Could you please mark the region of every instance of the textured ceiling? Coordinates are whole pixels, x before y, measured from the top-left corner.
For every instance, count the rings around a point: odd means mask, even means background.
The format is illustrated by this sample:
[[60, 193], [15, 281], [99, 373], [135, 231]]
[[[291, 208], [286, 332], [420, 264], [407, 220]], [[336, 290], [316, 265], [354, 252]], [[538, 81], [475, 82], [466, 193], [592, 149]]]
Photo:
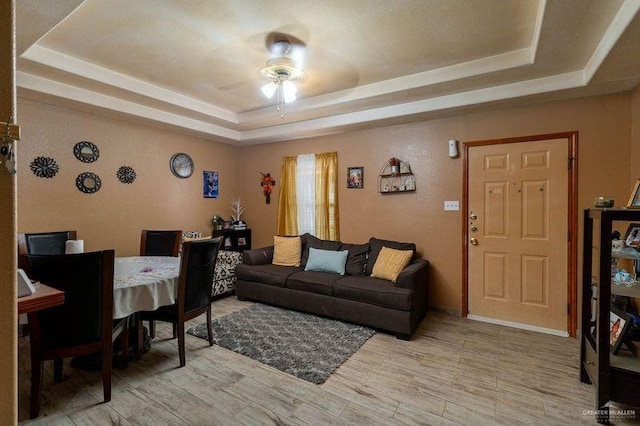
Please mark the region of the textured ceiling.
[[[59, 0], [52, 2], [17, 0], [18, 89], [21, 96], [171, 128], [238, 145], [269, 142], [451, 114], [472, 106], [482, 109], [508, 100], [511, 104], [629, 90], [640, 82], [640, 0], [322, 0], [299, 0], [285, 7], [274, 7], [277, 3], [266, 0], [208, 0], [179, 2], [170, 0]], [[286, 106], [284, 119], [276, 112], [273, 100], [264, 99], [259, 90], [264, 83], [257, 71], [271, 58], [267, 41], [276, 31], [294, 39], [293, 57], [307, 74], [299, 84], [298, 100]]]

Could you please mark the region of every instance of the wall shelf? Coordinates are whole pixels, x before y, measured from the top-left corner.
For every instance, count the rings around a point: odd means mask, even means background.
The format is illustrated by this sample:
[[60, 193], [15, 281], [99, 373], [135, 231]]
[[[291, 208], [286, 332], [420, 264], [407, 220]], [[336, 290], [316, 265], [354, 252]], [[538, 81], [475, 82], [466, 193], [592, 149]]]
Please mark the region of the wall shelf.
[[383, 194], [411, 192], [415, 192], [416, 188], [415, 178], [410, 166], [406, 161], [399, 160], [399, 166], [397, 166], [397, 171], [394, 171], [388, 162], [386, 162], [381, 169], [378, 178], [378, 191]]

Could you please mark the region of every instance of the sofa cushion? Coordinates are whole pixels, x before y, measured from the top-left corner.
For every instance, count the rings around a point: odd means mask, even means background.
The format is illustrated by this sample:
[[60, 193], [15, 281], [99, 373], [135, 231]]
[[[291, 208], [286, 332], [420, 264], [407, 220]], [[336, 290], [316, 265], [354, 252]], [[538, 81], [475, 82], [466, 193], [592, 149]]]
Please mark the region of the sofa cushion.
[[300, 237], [290, 237], [274, 236], [274, 251], [272, 263], [275, 265], [284, 266], [293, 266], [297, 267], [300, 266], [301, 252], [301, 241]]
[[357, 301], [384, 307], [408, 311], [412, 309], [412, 302], [414, 291], [409, 289], [394, 286], [390, 281], [364, 276], [344, 276], [334, 283], [333, 288], [333, 295], [339, 298]]
[[305, 266], [308, 260], [309, 254], [309, 248], [312, 247], [318, 249], [327, 250], [331, 250], [335, 251], [340, 250], [341, 244], [339, 241], [335, 241], [323, 240], [316, 237], [308, 233], [305, 233], [300, 237], [302, 241], [302, 245], [301, 266]]
[[399, 274], [409, 265], [413, 256], [413, 252], [410, 250], [397, 250], [386, 247], [382, 247], [382, 248], [378, 255], [372, 271], [371, 277], [389, 280], [395, 283]]
[[345, 275], [345, 267], [348, 255], [348, 250], [338, 251], [316, 249], [310, 246], [309, 251], [309, 257], [305, 266], [305, 271], [330, 272], [341, 275]]
[[291, 274], [287, 279], [286, 284], [287, 288], [319, 294], [329, 295], [333, 295], [333, 284], [341, 278], [342, 276], [338, 274], [326, 272], [306, 271]]
[[251, 265], [241, 264], [236, 266], [236, 278], [241, 280], [257, 282], [281, 287], [285, 287], [285, 282], [288, 276], [293, 273], [302, 271], [302, 267], [289, 267], [270, 264], [256, 265]]
[[366, 275], [371, 275], [372, 272], [379, 253], [383, 246], [398, 250], [412, 250], [413, 254], [412, 261], [415, 256], [416, 249], [416, 245], [413, 243], [398, 242], [394, 241], [378, 239], [379, 238], [372, 237], [369, 242], [370, 246], [370, 250], [369, 257], [367, 261], [366, 271]]
[[346, 274], [351, 275], [365, 275], [365, 269], [367, 261], [367, 257], [370, 247], [368, 243], [364, 244], [350, 244], [342, 243], [340, 250], [348, 250], [349, 252], [345, 269]]

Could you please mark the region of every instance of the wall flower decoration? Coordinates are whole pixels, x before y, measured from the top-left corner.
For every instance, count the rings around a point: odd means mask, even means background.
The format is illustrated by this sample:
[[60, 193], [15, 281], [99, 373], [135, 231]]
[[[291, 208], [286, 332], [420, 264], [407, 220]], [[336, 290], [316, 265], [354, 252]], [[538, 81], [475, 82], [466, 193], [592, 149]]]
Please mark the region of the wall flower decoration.
[[41, 178], [53, 178], [59, 171], [59, 167], [57, 163], [53, 158], [47, 157], [37, 157], [30, 163], [30, 168], [35, 175]]
[[132, 167], [128, 166], [121, 166], [118, 170], [116, 174], [120, 182], [125, 184], [129, 184], [133, 183], [137, 176], [135, 171]]
[[263, 192], [265, 199], [266, 204], [270, 204], [270, 197], [273, 190], [273, 186], [275, 186], [275, 179], [269, 174], [271, 173], [266, 173], [260, 172], [261, 176], [261, 187], [263, 188]]

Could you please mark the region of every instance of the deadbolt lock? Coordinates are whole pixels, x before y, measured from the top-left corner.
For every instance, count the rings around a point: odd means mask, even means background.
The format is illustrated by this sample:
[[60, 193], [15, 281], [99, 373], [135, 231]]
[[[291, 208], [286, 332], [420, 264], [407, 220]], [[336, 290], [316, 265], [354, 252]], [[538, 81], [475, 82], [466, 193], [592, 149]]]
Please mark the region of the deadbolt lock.
[[471, 213], [469, 217], [471, 220], [475, 220], [477, 219], [477, 215], [473, 213]]
[[471, 227], [470, 231], [474, 233], [478, 232], [478, 228], [475, 226]]

